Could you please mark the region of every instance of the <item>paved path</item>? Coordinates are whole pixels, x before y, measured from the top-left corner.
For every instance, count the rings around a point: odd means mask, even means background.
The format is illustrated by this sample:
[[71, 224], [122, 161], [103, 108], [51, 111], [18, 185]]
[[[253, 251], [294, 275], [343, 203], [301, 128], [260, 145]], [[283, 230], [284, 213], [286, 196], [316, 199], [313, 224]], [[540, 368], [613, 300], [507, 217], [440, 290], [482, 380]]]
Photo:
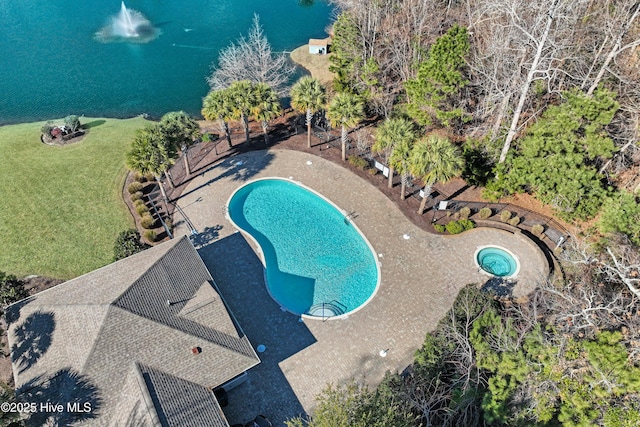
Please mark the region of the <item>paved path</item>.
[[[254, 346], [264, 344], [268, 349], [260, 355], [262, 363], [249, 372], [249, 381], [230, 393], [230, 404], [224, 410], [230, 423], [243, 423], [262, 412], [280, 426], [288, 418], [313, 411], [315, 397], [329, 382], [342, 383], [352, 378], [372, 384], [379, 382], [386, 371], [400, 371], [411, 363], [414, 352], [451, 306], [459, 290], [468, 283], [486, 284], [487, 276], [479, 272], [473, 261], [474, 252], [482, 245], [497, 244], [511, 250], [522, 262], [517, 284], [512, 290], [515, 295], [526, 295], [549, 270], [541, 251], [525, 237], [496, 229], [478, 228], [456, 236], [432, 235], [420, 229], [407, 220], [390, 200], [370, 184], [340, 166], [309, 154], [288, 150], [253, 151], [221, 162], [193, 180], [178, 203], [199, 233], [195, 240], [201, 246], [200, 252], [226, 300]], [[322, 194], [345, 211], [359, 214], [354, 221], [373, 246], [381, 264], [381, 283], [376, 295], [365, 307], [344, 319], [323, 322], [314, 320], [299, 321], [298, 317], [283, 311], [269, 296], [265, 288], [262, 263], [248, 241], [235, 230], [226, 217], [224, 207], [233, 191], [250, 180], [264, 177], [290, 177]], [[186, 223], [176, 214], [176, 235], [189, 233]], [[379, 357], [380, 350], [388, 350], [385, 358]]]

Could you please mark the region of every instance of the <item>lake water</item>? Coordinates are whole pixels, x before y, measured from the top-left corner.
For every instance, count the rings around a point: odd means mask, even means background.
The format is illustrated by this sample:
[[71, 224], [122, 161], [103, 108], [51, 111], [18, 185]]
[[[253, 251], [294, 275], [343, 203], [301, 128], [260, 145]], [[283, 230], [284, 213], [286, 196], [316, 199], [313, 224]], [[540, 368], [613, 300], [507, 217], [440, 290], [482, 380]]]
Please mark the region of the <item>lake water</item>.
[[162, 34], [146, 44], [124, 43], [99, 43], [94, 35], [120, 12], [120, 0], [101, 1], [75, 0], [24, 0], [16, 1], [0, 0], [0, 120], [0, 124], [57, 118], [72, 114], [91, 116], [128, 117], [144, 113], [154, 116], [180, 109], [199, 115], [202, 100], [209, 88], [206, 82], [212, 62], [217, 60], [219, 50], [248, 32], [255, 12], [259, 15], [264, 31], [275, 51], [287, 51], [306, 43], [308, 39], [325, 37], [324, 29], [330, 23], [331, 7], [324, 1], [316, 0], [312, 6], [303, 6], [296, 0], [194, 0], [187, 2], [175, 0], [128, 0], [127, 7], [141, 12]]

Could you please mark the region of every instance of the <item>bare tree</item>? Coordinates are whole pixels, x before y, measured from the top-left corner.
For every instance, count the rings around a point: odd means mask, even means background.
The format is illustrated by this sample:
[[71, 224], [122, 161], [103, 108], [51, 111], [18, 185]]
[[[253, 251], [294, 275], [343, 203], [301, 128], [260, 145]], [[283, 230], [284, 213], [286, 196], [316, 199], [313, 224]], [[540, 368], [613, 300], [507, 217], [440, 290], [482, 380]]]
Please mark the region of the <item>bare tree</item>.
[[[566, 245], [561, 257], [567, 280], [542, 283], [534, 294], [533, 303], [536, 307], [538, 315], [542, 316], [560, 332], [582, 337], [593, 338], [599, 330], [624, 330], [624, 341], [627, 345], [640, 339], [640, 319], [638, 315], [640, 296], [638, 289], [640, 285], [640, 252], [623, 238], [612, 239], [605, 248], [596, 247], [585, 240], [572, 238]], [[636, 347], [632, 352], [634, 359], [640, 357], [640, 349], [633, 345], [628, 348]]]
[[403, 89], [403, 83], [415, 76], [417, 69], [416, 65], [422, 60], [430, 42], [441, 35], [445, 14], [445, 4], [436, 0], [387, 0], [372, 2], [368, 0], [330, 0], [344, 13], [348, 13], [357, 33], [357, 43], [342, 48], [349, 50], [345, 55], [356, 60], [350, 72], [350, 77], [356, 89], [369, 94], [369, 107], [377, 114], [388, 118]]
[[260, 24], [259, 17], [256, 13], [253, 20], [253, 25], [250, 30], [247, 38], [242, 37], [220, 52], [217, 66], [212, 65], [213, 71], [207, 81], [213, 90], [225, 89], [236, 81], [246, 80], [256, 83], [265, 83], [275, 90], [279, 95], [285, 95], [288, 90], [288, 85], [290, 78], [294, 72], [295, 68], [284, 53], [277, 53], [273, 52]]
[[525, 7], [520, 0], [508, 2], [499, 7], [508, 18], [510, 24], [524, 35], [526, 66], [528, 71], [520, 92], [517, 105], [514, 110], [508, 132], [500, 155], [499, 162], [504, 162], [508, 153], [510, 146], [518, 131], [521, 115], [533, 81], [537, 79], [548, 79], [552, 78], [553, 68], [552, 63], [558, 61], [561, 45], [558, 28], [564, 28], [573, 24], [574, 15], [567, 13], [570, 8], [578, 8], [576, 2], [568, 2], [564, 0], [555, 0], [549, 5], [546, 1], [528, 3]]
[[640, 3], [634, 0], [627, 0], [619, 1], [609, 0], [602, 3], [600, 10], [601, 22], [603, 24], [605, 37], [595, 56], [592, 64], [583, 83], [583, 87], [589, 82], [590, 72], [599, 65], [599, 69], [596, 75], [593, 79], [589, 88], [587, 94], [591, 95], [598, 86], [607, 71], [612, 71], [608, 68], [618, 55], [627, 50], [640, 45], [640, 38], [625, 41], [625, 37], [628, 35], [633, 24], [640, 14]]

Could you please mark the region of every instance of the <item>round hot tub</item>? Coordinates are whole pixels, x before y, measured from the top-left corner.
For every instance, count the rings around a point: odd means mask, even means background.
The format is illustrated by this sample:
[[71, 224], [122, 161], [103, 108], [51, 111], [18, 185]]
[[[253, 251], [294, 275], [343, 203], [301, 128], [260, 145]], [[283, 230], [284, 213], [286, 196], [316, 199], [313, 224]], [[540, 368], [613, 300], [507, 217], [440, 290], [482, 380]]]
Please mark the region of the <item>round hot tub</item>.
[[507, 250], [503, 248], [495, 246], [488, 246], [479, 249], [475, 255], [475, 261], [479, 268], [490, 275], [507, 278], [515, 276], [519, 272], [520, 266], [519, 262], [516, 256]]

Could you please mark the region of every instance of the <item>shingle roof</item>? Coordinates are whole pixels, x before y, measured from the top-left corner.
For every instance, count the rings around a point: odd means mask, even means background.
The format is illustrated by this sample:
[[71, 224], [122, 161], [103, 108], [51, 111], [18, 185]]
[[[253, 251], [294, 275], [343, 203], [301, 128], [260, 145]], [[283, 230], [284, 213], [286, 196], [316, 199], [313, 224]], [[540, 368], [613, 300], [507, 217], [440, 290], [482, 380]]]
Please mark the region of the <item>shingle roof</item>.
[[172, 376], [161, 370], [139, 364], [138, 367], [156, 410], [160, 424], [169, 427], [183, 427], [200, 426], [227, 427], [228, 423], [212, 391], [198, 384]]
[[[102, 402], [98, 418], [90, 424], [120, 424], [135, 411], [142, 411], [142, 419], [154, 420], [154, 410], [143, 404], [145, 392], [140, 386], [136, 365], [162, 368], [158, 378], [176, 378], [204, 388], [218, 386], [258, 363], [258, 359], [248, 340], [230, 315], [208, 271], [189, 240], [184, 237], [160, 245], [40, 293], [8, 308], [8, 318], [13, 319], [8, 328], [9, 342], [12, 346], [13, 369], [17, 387], [34, 384], [67, 369], [94, 385]], [[175, 407], [189, 401], [184, 413], [193, 412], [191, 399], [172, 403]], [[195, 355], [190, 351], [194, 347], [201, 347], [201, 353]]]

